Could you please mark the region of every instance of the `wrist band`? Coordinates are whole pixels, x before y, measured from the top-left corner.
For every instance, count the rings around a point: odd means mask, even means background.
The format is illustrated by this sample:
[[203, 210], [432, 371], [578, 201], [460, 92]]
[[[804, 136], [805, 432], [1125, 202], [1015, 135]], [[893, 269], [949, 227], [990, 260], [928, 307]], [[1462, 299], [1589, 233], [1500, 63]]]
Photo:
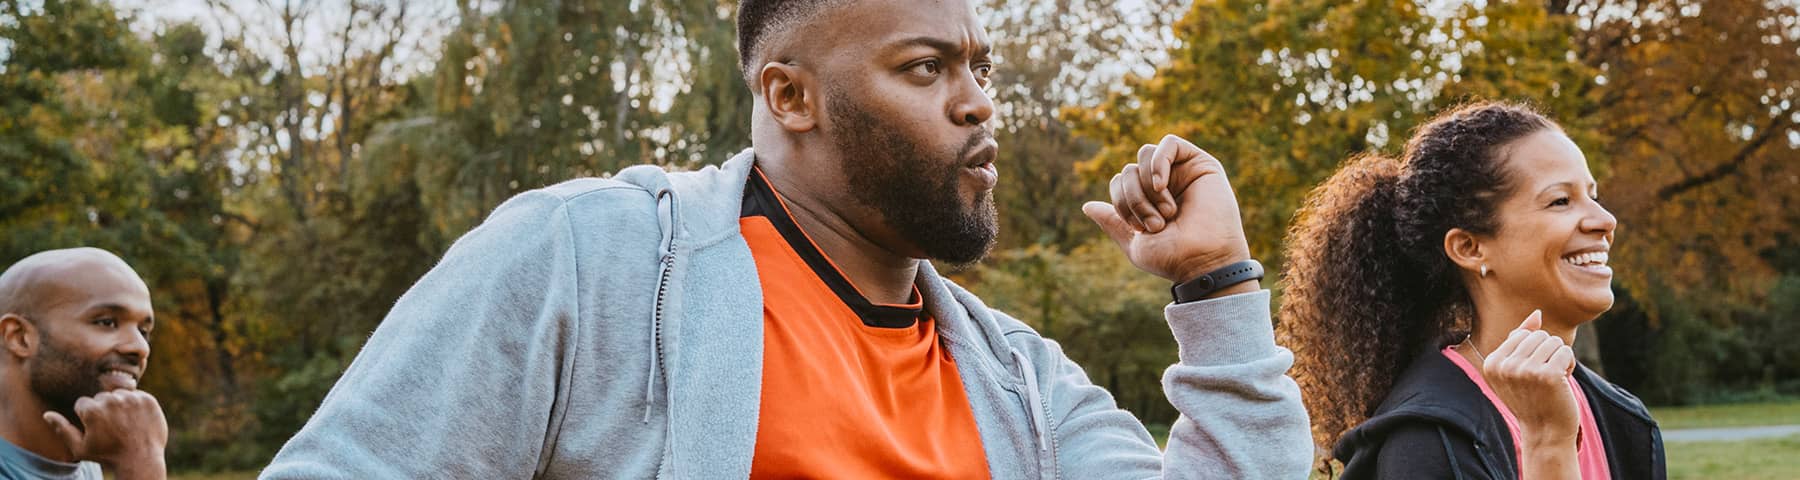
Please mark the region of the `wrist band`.
[[1174, 285], [1170, 290], [1175, 303], [1179, 304], [1199, 300], [1220, 290], [1246, 281], [1259, 280], [1264, 276], [1263, 266], [1253, 258], [1230, 264], [1191, 280]]

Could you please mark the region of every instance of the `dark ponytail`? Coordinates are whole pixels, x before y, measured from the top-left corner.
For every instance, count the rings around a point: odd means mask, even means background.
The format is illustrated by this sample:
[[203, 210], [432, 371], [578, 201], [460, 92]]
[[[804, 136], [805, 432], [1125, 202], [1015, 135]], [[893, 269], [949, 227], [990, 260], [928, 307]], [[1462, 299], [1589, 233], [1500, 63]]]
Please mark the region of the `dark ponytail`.
[[1453, 227], [1484, 235], [1496, 231], [1495, 205], [1510, 189], [1503, 167], [1506, 147], [1513, 141], [1557, 125], [1527, 106], [1486, 102], [1466, 105], [1439, 116], [1417, 129], [1400, 160], [1370, 154], [1354, 158], [1310, 194], [1288, 232], [1279, 335], [1297, 357], [1293, 372], [1311, 416], [1315, 441], [1328, 451], [1344, 433], [1366, 419], [1389, 392], [1395, 378], [1422, 349], [1447, 343], [1458, 331], [1466, 331], [1470, 301], [1454, 263], [1443, 253], [1443, 237]]

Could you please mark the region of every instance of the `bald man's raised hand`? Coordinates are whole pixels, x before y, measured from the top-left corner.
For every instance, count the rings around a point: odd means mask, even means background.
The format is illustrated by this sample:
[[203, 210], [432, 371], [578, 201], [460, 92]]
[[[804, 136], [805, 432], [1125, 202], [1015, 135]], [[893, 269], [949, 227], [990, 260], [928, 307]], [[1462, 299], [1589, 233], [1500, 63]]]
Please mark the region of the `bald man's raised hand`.
[[[1125, 166], [1112, 180], [1109, 186], [1111, 202], [1087, 202], [1082, 211], [1098, 224], [1123, 250], [1136, 267], [1175, 282], [1184, 282], [1250, 256], [1237, 202], [1222, 165], [1217, 159], [1186, 140], [1174, 135], [1167, 135], [1156, 145], [1145, 144], [1139, 149], [1137, 162]], [[1219, 293], [1235, 293], [1256, 286], [1251, 282]]]
[[76, 458], [101, 464], [119, 480], [166, 479], [164, 452], [168, 434], [168, 426], [158, 401], [151, 395], [143, 391], [120, 389], [78, 399], [74, 409], [86, 429], [77, 428], [58, 412], [45, 412], [44, 417]]

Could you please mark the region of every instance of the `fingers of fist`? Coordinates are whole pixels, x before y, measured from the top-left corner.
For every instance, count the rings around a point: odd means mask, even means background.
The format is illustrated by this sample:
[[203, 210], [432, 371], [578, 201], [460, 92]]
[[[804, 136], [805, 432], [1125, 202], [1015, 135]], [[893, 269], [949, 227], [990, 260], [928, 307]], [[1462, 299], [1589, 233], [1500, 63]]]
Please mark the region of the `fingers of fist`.
[[1164, 136], [1158, 144], [1144, 144], [1137, 150], [1136, 163], [1125, 165], [1109, 184], [1110, 195], [1117, 214], [1138, 231], [1155, 234], [1163, 230], [1179, 212], [1179, 198], [1188, 183], [1208, 174], [1223, 174], [1223, 168], [1216, 159], [1187, 140], [1173, 134]]
[[1574, 366], [1575, 357], [1571, 347], [1563, 342], [1561, 338], [1542, 331], [1515, 330], [1495, 353], [1484, 362], [1483, 371], [1485, 376], [1506, 380], [1526, 381], [1541, 384], [1559, 384]]
[[1135, 230], [1147, 233], [1157, 233], [1163, 230], [1177, 212], [1174, 196], [1157, 179], [1162, 176], [1154, 172], [1160, 167], [1154, 165], [1155, 145], [1144, 145], [1138, 150], [1139, 163], [1127, 164], [1109, 181], [1109, 193], [1117, 215], [1123, 219]]
[[80, 419], [84, 428], [78, 429], [56, 412], [47, 412], [44, 417], [67, 445], [80, 456], [98, 459], [107, 459], [133, 449], [159, 449], [166, 440], [167, 425], [158, 401], [149, 393], [136, 390], [113, 390], [77, 399], [73, 411]]
[[160, 406], [155, 397], [146, 392], [135, 390], [114, 390], [99, 393], [91, 397], [83, 397], [77, 400], [74, 411], [87, 423], [90, 419], [120, 414], [141, 414], [149, 412], [160, 413]]

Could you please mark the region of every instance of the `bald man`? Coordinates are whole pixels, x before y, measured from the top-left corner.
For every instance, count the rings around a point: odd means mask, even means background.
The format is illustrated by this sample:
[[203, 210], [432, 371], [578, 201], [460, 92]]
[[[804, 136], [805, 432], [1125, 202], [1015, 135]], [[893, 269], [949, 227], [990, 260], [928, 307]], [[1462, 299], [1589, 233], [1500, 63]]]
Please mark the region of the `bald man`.
[[103, 467], [120, 480], [166, 478], [163, 454], [168, 428], [157, 400], [136, 388], [149, 358], [149, 335], [155, 324], [148, 288], [132, 268], [112, 253], [92, 247], [41, 252], [19, 261], [0, 275], [0, 401], [0, 479], [101, 479]]

